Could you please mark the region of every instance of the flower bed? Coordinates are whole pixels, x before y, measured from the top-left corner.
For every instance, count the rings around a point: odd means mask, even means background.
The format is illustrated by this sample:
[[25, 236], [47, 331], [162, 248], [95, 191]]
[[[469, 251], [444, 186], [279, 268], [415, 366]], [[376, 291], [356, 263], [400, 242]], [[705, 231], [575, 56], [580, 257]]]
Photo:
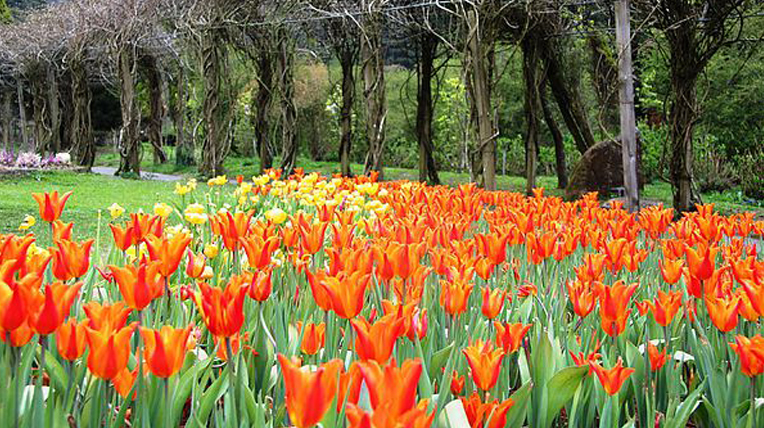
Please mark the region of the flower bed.
[[453, 188], [408, 182], [377, 183], [367, 177], [333, 178], [299, 172], [288, 178], [275, 171], [230, 185], [225, 177], [177, 184], [174, 197], [154, 205], [152, 213], [127, 213], [117, 202], [108, 208], [110, 251], [75, 233], [76, 225], [62, 221], [70, 194], [37, 194], [39, 222], [27, 217], [21, 227], [31, 233], [43, 226], [54, 234], [54, 248], [36, 247], [34, 234], [0, 237], [0, 322], [5, 388], [0, 388], [0, 424], [11, 427], [17, 419], [31, 426], [50, 417], [65, 425], [67, 416], [91, 425], [201, 426], [445, 427], [658, 426], [755, 426], [762, 386], [755, 381], [764, 370], [764, 341], [760, 319], [764, 314], [764, 262], [746, 238], [763, 232], [764, 223], [747, 214], [722, 217], [708, 204], [674, 222], [672, 210], [657, 205], [629, 215], [617, 202], [603, 209], [593, 194], [573, 203], [545, 196], [540, 188], [532, 198], [508, 192], [488, 192], [469, 185]]

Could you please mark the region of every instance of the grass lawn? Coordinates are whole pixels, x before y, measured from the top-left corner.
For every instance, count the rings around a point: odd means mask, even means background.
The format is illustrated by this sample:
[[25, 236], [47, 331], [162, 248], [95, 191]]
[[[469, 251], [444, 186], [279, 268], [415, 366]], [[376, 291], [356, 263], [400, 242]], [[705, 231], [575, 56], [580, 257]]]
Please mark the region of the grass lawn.
[[[30, 214], [39, 217], [36, 203], [30, 195], [34, 192], [44, 192], [56, 190], [62, 192], [73, 190], [74, 194], [67, 203], [64, 220], [75, 222], [75, 234], [79, 237], [111, 237], [107, 225], [109, 221], [108, 206], [115, 202], [124, 207], [128, 212], [140, 209], [151, 211], [154, 204], [161, 201], [170, 201], [176, 196], [172, 194], [174, 183], [139, 180], [128, 180], [92, 174], [82, 174], [67, 172], [50, 172], [19, 177], [0, 178], [0, 233], [16, 232], [25, 215]], [[728, 193], [703, 195], [704, 202], [715, 202], [718, 210], [726, 214], [753, 210], [760, 216], [764, 216], [764, 208], [738, 202]], [[230, 157], [225, 165], [232, 175], [239, 173], [248, 178], [257, 173], [257, 159]], [[670, 206], [672, 188], [666, 183], [654, 183], [646, 186], [642, 198], [661, 201]], [[150, 160], [142, 164], [146, 170], [192, 177], [196, 172], [195, 167], [176, 168], [172, 162], [162, 165], [153, 165]], [[307, 171], [319, 171], [326, 175], [336, 172], [338, 165], [333, 162], [314, 162], [301, 158], [299, 164]], [[418, 176], [417, 170], [398, 168], [385, 168], [385, 177], [389, 180], [416, 180]], [[498, 176], [499, 189], [524, 192], [525, 179], [521, 177]], [[444, 184], [453, 185], [466, 182], [470, 179], [466, 173], [442, 172], [440, 176]], [[33, 228], [41, 245], [50, 245], [50, 232], [45, 224], [39, 220]], [[548, 189], [547, 194], [562, 195], [562, 190], [556, 189], [556, 177], [539, 177], [538, 184]], [[98, 165], [113, 166], [118, 160], [113, 154], [102, 153], [98, 159]], [[353, 171], [360, 173], [363, 165], [353, 164]]]
[[142, 208], [150, 212], [155, 202], [167, 200], [175, 196], [172, 192], [174, 184], [162, 182], [127, 180], [91, 174], [64, 172], [50, 172], [19, 177], [10, 177], [0, 178], [0, 233], [18, 233], [18, 227], [25, 215], [30, 214], [37, 218], [37, 223], [31, 230], [37, 235], [39, 244], [46, 246], [50, 244], [50, 231], [47, 224], [39, 219], [37, 204], [30, 194], [57, 190], [62, 193], [73, 189], [74, 193], [67, 203], [62, 219], [68, 222], [75, 221], [74, 232], [78, 238], [98, 237], [99, 227], [101, 238], [105, 235], [110, 241], [111, 233], [107, 225], [110, 218], [106, 208], [115, 202], [121, 205], [129, 212]]

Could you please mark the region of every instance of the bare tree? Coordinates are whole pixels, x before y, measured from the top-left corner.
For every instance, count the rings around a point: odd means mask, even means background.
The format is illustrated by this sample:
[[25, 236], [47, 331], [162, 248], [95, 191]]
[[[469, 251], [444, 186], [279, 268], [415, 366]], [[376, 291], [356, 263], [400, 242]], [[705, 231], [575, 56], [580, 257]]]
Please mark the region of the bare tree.
[[354, 2], [341, 0], [313, 0], [309, 5], [310, 9], [319, 13], [323, 18], [317, 32], [323, 35], [329, 48], [340, 63], [342, 77], [341, 90], [342, 98], [339, 117], [340, 139], [339, 154], [342, 176], [348, 176], [352, 175], [350, 167], [350, 156], [353, 137], [352, 126], [352, 111], [356, 96], [355, 79], [355, 67], [358, 63], [359, 49], [359, 25], [357, 25]]
[[741, 36], [743, 27], [746, 21], [745, 16], [755, 10], [761, 12], [763, 7], [760, 2], [744, 0], [662, 0], [659, 2], [635, 1], [636, 5], [644, 10], [651, 11], [655, 10], [655, 27], [665, 35], [669, 50], [670, 58], [669, 62], [672, 96], [669, 116], [671, 143], [670, 175], [673, 191], [673, 206], [677, 213], [690, 211], [699, 200], [699, 196], [693, 186], [693, 134], [694, 126], [700, 115], [696, 87], [699, 78], [712, 57], [724, 46], [732, 43]]

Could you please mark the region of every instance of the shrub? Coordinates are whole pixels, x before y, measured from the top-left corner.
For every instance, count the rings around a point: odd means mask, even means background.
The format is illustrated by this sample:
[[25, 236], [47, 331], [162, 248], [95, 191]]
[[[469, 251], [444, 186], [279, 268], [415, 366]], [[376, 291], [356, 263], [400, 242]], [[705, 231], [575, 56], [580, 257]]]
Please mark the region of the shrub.
[[760, 148], [752, 151], [742, 156], [738, 159], [741, 187], [745, 196], [760, 200], [764, 200], [764, 149]]

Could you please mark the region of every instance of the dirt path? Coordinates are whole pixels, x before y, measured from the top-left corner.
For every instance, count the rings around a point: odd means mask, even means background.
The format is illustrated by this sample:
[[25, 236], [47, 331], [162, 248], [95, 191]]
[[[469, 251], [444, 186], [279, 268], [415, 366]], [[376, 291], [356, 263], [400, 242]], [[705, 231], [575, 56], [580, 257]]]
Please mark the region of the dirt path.
[[[141, 179], [168, 182], [178, 181], [185, 179], [182, 176], [172, 175], [143, 171], [141, 174]], [[95, 167], [92, 167], [91, 172], [97, 174], [106, 176], [115, 177], [115, 173], [117, 169], [113, 167], [108, 167], [99, 166]]]

